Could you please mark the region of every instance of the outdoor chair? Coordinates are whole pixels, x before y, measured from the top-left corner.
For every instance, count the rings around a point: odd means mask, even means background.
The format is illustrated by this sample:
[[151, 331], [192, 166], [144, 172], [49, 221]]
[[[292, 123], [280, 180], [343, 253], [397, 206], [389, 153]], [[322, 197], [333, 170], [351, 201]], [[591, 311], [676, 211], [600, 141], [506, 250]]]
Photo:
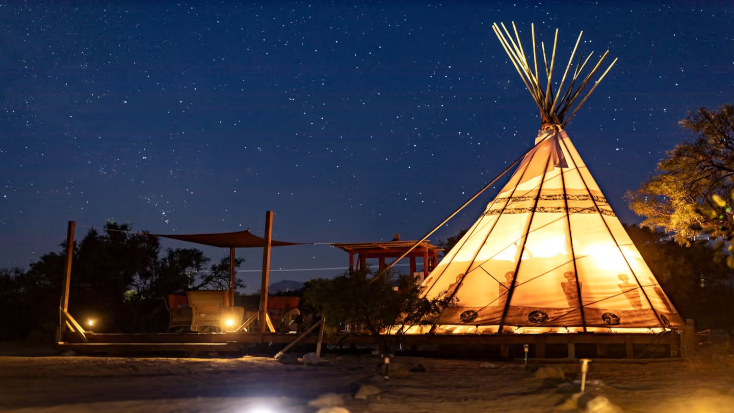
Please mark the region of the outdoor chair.
[[191, 330], [198, 332], [211, 332], [234, 331], [242, 324], [244, 315], [244, 308], [240, 307], [229, 307], [228, 298], [228, 291], [222, 290], [214, 290], [212, 291], [191, 291], [187, 292], [188, 300], [192, 311]]
[[299, 297], [279, 296], [268, 296], [268, 313], [272, 321], [274, 326], [276, 326], [276, 331], [281, 332], [297, 331], [298, 327], [294, 322], [300, 314], [298, 307], [299, 305]]
[[192, 322], [192, 311], [190, 307], [186, 296], [183, 295], [169, 294], [166, 302], [166, 306], [169, 316], [169, 325], [167, 331], [169, 332], [173, 331], [182, 332], [190, 330]]

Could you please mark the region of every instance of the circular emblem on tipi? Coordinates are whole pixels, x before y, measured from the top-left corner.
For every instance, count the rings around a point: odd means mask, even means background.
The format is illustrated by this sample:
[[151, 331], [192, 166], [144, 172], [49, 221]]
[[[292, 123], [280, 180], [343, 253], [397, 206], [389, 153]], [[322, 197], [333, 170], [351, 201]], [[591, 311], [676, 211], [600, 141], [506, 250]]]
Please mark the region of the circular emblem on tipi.
[[547, 321], [549, 317], [548, 314], [543, 311], [539, 310], [534, 310], [528, 314], [528, 320], [532, 323], [537, 324], [541, 324]]
[[613, 313], [607, 312], [608, 313], [603, 313], [601, 317], [605, 324], [610, 325], [619, 325], [620, 323], [620, 319], [617, 315]]
[[467, 323], [472, 321], [476, 319], [478, 315], [478, 312], [473, 310], [469, 310], [460, 314], [460, 318], [462, 322]]
[[662, 322], [666, 327], [670, 327], [670, 322], [667, 317], [663, 314], [660, 314], [660, 317]]

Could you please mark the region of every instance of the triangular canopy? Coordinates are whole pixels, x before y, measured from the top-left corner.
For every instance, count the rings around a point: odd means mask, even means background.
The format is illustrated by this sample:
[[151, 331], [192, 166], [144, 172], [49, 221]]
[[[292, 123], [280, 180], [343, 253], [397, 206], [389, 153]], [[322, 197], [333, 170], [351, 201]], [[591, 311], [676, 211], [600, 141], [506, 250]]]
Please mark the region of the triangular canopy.
[[[266, 239], [253, 234], [248, 230], [243, 231], [225, 233], [203, 234], [171, 235], [152, 234], [156, 236], [184, 241], [205, 245], [226, 248], [250, 248], [265, 247], [267, 243]], [[302, 245], [302, 243], [295, 243], [271, 240], [271, 246], [274, 247], [298, 245]]]
[[565, 131], [540, 131], [536, 146], [526, 155], [510, 180], [466, 234], [448, 253], [423, 283], [423, 295], [429, 298], [453, 297], [453, 302], [441, 313], [437, 323], [450, 331], [458, 326], [541, 327], [543, 331], [575, 327], [577, 331], [585, 331], [587, 327], [616, 328], [667, 328], [682, 325], [682, 320], [644, 261], [583, 162]]

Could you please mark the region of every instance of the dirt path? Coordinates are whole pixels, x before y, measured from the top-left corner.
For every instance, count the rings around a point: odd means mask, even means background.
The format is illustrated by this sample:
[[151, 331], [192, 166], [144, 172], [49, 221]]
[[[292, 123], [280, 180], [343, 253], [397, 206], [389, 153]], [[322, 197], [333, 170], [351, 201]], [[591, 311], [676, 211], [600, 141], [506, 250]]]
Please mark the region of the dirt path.
[[[342, 394], [350, 412], [464, 412], [487, 411], [510, 412], [558, 412], [574, 390], [573, 381], [536, 378], [516, 363], [495, 363], [495, 369], [480, 368], [481, 361], [405, 358], [394, 359], [406, 365], [422, 364], [428, 371], [386, 381], [375, 376], [376, 358], [350, 356], [342, 358], [327, 357], [323, 365], [315, 367], [282, 364], [270, 358], [248, 357], [233, 359], [199, 359], [56, 357], [0, 357], [0, 410], [18, 412], [240, 412], [315, 412], [307, 403], [325, 392]], [[618, 363], [592, 363], [589, 379], [591, 393], [603, 395], [627, 412], [734, 412], [734, 362], [714, 363], [669, 362], [644, 364]], [[367, 382], [377, 385], [384, 393], [365, 402], [351, 397], [360, 385]], [[566, 368], [572, 377], [578, 365], [566, 364]]]

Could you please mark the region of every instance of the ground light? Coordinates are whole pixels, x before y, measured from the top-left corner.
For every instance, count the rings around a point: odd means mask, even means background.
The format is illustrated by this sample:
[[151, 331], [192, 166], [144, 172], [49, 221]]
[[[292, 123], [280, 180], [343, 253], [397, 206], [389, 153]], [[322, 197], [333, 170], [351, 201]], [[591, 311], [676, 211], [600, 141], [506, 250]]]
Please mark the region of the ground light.
[[88, 327], [89, 327], [88, 331], [92, 331], [95, 324], [95, 320], [93, 319], [88, 319], [87, 322]]
[[233, 327], [234, 325], [234, 320], [231, 318], [229, 318], [225, 320], [225, 325], [228, 327]]
[[588, 370], [588, 363], [592, 361], [589, 359], [581, 359], [581, 363], [582, 363], [581, 367], [582, 377], [581, 386], [581, 390], [582, 394], [585, 391], [586, 377]]

